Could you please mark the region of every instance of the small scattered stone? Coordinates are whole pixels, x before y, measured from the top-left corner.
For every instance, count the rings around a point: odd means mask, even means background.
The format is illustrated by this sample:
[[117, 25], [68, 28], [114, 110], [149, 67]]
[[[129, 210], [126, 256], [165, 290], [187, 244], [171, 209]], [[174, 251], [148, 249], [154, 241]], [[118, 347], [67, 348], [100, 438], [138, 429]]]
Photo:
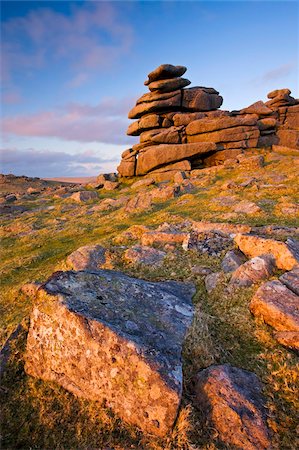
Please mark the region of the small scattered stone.
[[269, 431], [267, 427], [267, 418], [266, 411], [264, 406], [265, 402], [262, 395], [262, 386], [259, 380], [255, 374], [251, 372], [226, 364], [219, 366], [212, 366], [199, 372], [194, 379], [195, 404], [209, 420], [211, 425], [217, 432], [217, 438], [229, 448], [233, 448], [245, 450], [269, 450], [271, 446]]
[[278, 280], [272, 280], [274, 281], [269, 281], [261, 285], [252, 299], [250, 305], [251, 312], [256, 316], [261, 316], [265, 322], [273, 327], [276, 331], [299, 331], [299, 297]]
[[119, 187], [119, 183], [115, 181], [105, 181], [104, 186], [103, 184], [103, 189], [110, 191], [113, 190], [117, 189]]
[[217, 273], [212, 273], [206, 276], [205, 281], [205, 286], [208, 293], [210, 293], [216, 288], [222, 277], [222, 272], [215, 272]]
[[100, 245], [96, 244], [97, 245], [90, 245], [81, 247], [76, 250], [67, 257], [67, 263], [70, 268], [77, 271], [80, 270], [96, 270], [100, 268], [105, 262], [105, 253], [106, 249]]
[[160, 266], [163, 262], [166, 253], [162, 251], [146, 246], [137, 245], [127, 250], [124, 254], [124, 258], [128, 261], [134, 264], [141, 264], [153, 266]]
[[252, 202], [245, 200], [243, 200], [240, 202], [233, 208], [235, 213], [250, 214], [255, 214], [261, 212], [261, 208], [259, 206]]
[[222, 270], [226, 273], [234, 272], [240, 266], [246, 262], [246, 258], [244, 254], [241, 251], [237, 250], [229, 250], [224, 257], [222, 261], [221, 266]]
[[277, 268], [285, 270], [291, 270], [295, 266], [299, 264], [299, 252], [298, 254], [299, 246], [298, 241], [289, 239], [286, 243], [272, 239], [268, 239], [253, 235], [245, 234], [237, 234], [235, 237], [235, 242], [241, 251], [248, 257], [260, 256], [264, 254], [273, 254]]
[[252, 285], [262, 280], [269, 278], [272, 274], [275, 267], [275, 261], [272, 255], [262, 255], [251, 259], [238, 267], [233, 273], [230, 281], [230, 285], [238, 286], [243, 287], [247, 287]]
[[279, 278], [282, 283], [287, 286], [287, 288], [294, 292], [295, 294], [299, 296], [299, 266], [295, 266], [291, 271], [285, 273]]
[[92, 200], [98, 199], [99, 197], [97, 192], [93, 191], [81, 191], [73, 193], [69, 198], [68, 196], [68, 198], [75, 201], [80, 203], [82, 202], [86, 202]]

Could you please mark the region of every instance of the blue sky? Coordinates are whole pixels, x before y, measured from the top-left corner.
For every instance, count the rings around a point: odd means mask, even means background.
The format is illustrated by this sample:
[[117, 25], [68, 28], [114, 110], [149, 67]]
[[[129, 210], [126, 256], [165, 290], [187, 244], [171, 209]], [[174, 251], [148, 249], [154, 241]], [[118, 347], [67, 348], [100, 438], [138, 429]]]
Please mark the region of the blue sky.
[[292, 1], [93, 1], [1, 1], [2, 109], [3, 118], [2, 137], [2, 172], [38, 176], [77, 176], [92, 175], [105, 171], [115, 170], [122, 151], [136, 142], [136, 138], [126, 137], [127, 114], [139, 96], [147, 91], [143, 83], [148, 73], [162, 62], [188, 66], [186, 77], [192, 82], [191, 86], [210, 86], [219, 90], [224, 99], [222, 109], [240, 109], [260, 99], [265, 100], [268, 92], [274, 89], [289, 87], [298, 98], [298, 1]]

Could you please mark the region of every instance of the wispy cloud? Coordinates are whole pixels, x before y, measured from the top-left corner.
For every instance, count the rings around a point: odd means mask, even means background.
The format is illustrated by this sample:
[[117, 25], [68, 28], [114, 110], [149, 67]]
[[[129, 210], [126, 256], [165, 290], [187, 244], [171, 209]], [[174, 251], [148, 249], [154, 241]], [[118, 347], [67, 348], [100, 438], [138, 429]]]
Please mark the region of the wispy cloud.
[[282, 81], [290, 74], [294, 71], [295, 71], [297, 66], [295, 62], [290, 62], [285, 64], [284, 64], [267, 71], [254, 79], [250, 81], [252, 82], [250, 83], [258, 85], [261, 84], [266, 84], [273, 81]]
[[71, 154], [64, 152], [57, 152], [45, 150], [37, 150], [32, 148], [21, 150], [13, 148], [0, 149], [1, 170], [5, 173], [13, 173], [17, 175], [37, 176], [42, 177], [71, 176], [91, 176], [110, 169], [116, 165], [118, 158], [114, 157], [110, 158], [104, 158], [98, 155], [95, 151], [89, 150], [75, 154]]
[[94, 106], [85, 104], [71, 103], [55, 110], [41, 112], [29, 115], [21, 115], [5, 118], [2, 123], [2, 128], [4, 136], [7, 140], [11, 136], [54, 137], [69, 141], [88, 142], [98, 142], [112, 144], [133, 144], [132, 138], [126, 136], [126, 129], [129, 122], [126, 117], [127, 113], [134, 101], [132, 98], [119, 99], [111, 98], [106, 98]]
[[29, 75], [36, 70], [44, 67], [52, 61], [66, 63], [75, 71], [79, 81], [83, 82], [82, 73], [82, 67], [90, 71], [101, 67], [101, 70], [111, 66], [119, 57], [124, 55], [130, 50], [133, 40], [133, 30], [121, 17], [119, 8], [115, 8], [111, 2], [86, 2], [82, 5], [73, 6], [72, 13], [68, 15], [55, 11], [49, 8], [36, 8], [23, 17], [17, 17], [7, 20], [2, 27], [2, 72], [5, 79], [9, 80], [14, 72], [20, 69], [24, 71], [23, 75]]

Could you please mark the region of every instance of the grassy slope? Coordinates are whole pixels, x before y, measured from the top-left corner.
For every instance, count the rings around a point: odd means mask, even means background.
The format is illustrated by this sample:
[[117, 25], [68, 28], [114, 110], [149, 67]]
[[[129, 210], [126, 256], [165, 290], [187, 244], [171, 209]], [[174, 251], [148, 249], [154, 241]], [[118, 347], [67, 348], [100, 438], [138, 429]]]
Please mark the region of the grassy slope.
[[[298, 368], [294, 354], [279, 346], [272, 338], [271, 329], [252, 318], [247, 307], [253, 290], [248, 288], [229, 296], [225, 290], [225, 280], [213, 295], [207, 296], [202, 277], [192, 275], [191, 266], [201, 264], [217, 269], [222, 260], [177, 249], [177, 254], [169, 254], [162, 268], [158, 270], [126, 265], [114, 250], [114, 266], [129, 274], [154, 280], [172, 279], [181, 280], [191, 279], [197, 286], [195, 319], [186, 341], [184, 352], [185, 381], [183, 403], [178, 421], [172, 437], [162, 442], [154, 438], [141, 436], [136, 429], [126, 427], [109, 411], [74, 397], [55, 384], [40, 382], [24, 375], [22, 357], [25, 344], [25, 333], [21, 334], [15, 344], [8, 371], [3, 380], [3, 413], [2, 422], [3, 448], [102, 448], [111, 446], [116, 449], [139, 448], [154, 449], [221, 448], [198, 411], [191, 407], [190, 379], [198, 369], [225, 362], [254, 371], [264, 382], [268, 410], [276, 448], [290, 449], [295, 448], [296, 409], [299, 405], [296, 390]], [[297, 171], [293, 157], [273, 154], [267, 156], [267, 166], [260, 169], [222, 169], [215, 175], [204, 177], [194, 193], [163, 203], [156, 204], [152, 210], [138, 215], [127, 215], [122, 211], [89, 213], [93, 204], [77, 205], [58, 199], [47, 198], [41, 207], [54, 206], [52, 210], [33, 211], [41, 205], [40, 199], [28, 202], [32, 211], [13, 219], [8, 217], [3, 219], [1, 253], [1, 311], [2, 341], [31, 310], [31, 301], [18, 290], [23, 283], [34, 280], [44, 281], [53, 271], [63, 267], [63, 260], [72, 251], [84, 244], [99, 242], [108, 247], [112, 247], [112, 238], [133, 224], [143, 224], [155, 228], [163, 222], [181, 221], [182, 216], [199, 220], [226, 221], [256, 225], [273, 224], [298, 226], [298, 216], [284, 214], [284, 208], [298, 202]], [[231, 206], [223, 206], [223, 197], [230, 196], [255, 202], [262, 208], [262, 212], [249, 216], [234, 213]], [[234, 189], [226, 189], [227, 181], [241, 182], [253, 176], [266, 186], [258, 189], [254, 186]], [[103, 193], [101, 197], [115, 197], [131, 193]], [[279, 188], [267, 187], [271, 184], [282, 184]], [[277, 174], [286, 178], [277, 182]]]

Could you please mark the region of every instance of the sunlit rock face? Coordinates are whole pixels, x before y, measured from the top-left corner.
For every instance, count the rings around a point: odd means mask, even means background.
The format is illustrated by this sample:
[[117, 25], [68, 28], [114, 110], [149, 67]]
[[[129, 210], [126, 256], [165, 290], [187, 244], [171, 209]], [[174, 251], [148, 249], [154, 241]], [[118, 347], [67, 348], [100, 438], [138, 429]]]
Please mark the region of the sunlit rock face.
[[76, 395], [101, 402], [112, 408], [117, 415], [127, 422], [139, 426], [143, 431], [161, 436], [165, 435], [172, 427], [176, 418], [182, 391], [182, 370], [181, 355], [182, 345], [186, 331], [192, 321], [193, 309], [191, 300], [194, 290], [192, 285], [173, 282], [154, 283], [131, 278], [119, 272], [100, 270], [99, 271], [59, 272], [55, 274], [39, 289], [32, 314], [27, 344], [25, 369], [28, 374], [46, 380], [55, 381]]
[[[183, 162], [188, 165], [187, 171], [223, 164], [231, 158], [235, 159], [253, 149], [276, 146], [284, 146], [299, 150], [299, 100], [292, 97], [290, 89], [280, 89], [270, 92], [266, 103], [260, 100], [240, 110], [228, 111], [220, 110], [223, 100], [215, 88], [199, 86], [189, 87], [190, 81], [180, 76], [186, 72], [186, 67], [163, 64], [150, 73], [144, 84], [149, 88], [150, 92], [143, 94], [129, 112], [128, 117], [136, 120], [128, 126], [127, 135], [140, 137], [140, 142], [123, 152], [121, 161], [118, 167], [119, 176], [126, 177], [149, 175], [157, 181], [162, 181], [161, 172], [165, 175], [163, 180], [173, 180], [176, 172], [171, 173], [171, 166]], [[156, 173], [159, 169], [158, 178]]]

